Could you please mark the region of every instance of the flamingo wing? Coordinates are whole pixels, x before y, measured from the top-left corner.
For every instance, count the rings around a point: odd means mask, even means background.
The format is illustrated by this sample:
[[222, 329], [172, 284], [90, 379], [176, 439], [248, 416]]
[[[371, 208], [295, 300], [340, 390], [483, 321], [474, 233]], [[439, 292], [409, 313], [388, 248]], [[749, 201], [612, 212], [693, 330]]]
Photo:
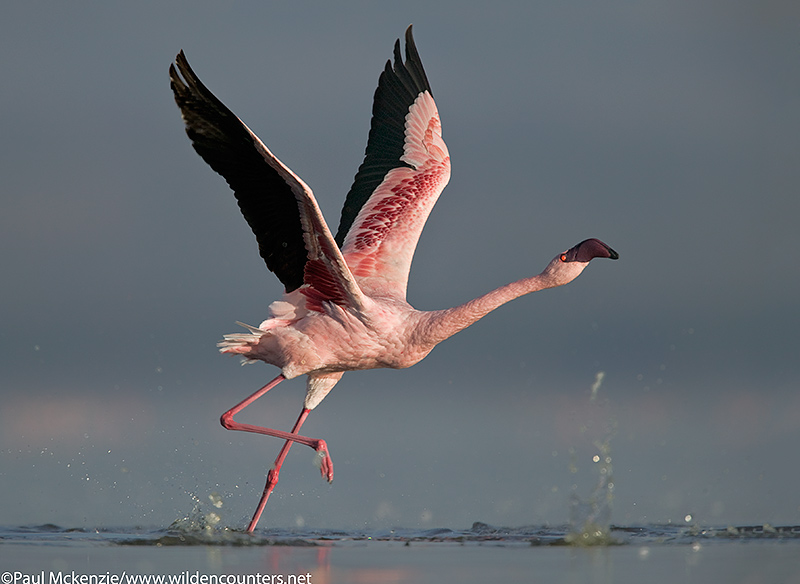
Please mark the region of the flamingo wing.
[[371, 125], [365, 156], [346, 198], [336, 239], [353, 274], [364, 292], [371, 295], [387, 296], [405, 300], [407, 280], [414, 251], [426, 219], [450, 177], [450, 160], [447, 148], [442, 138], [438, 111], [409, 26], [406, 32], [405, 63], [402, 58], [399, 39], [394, 45], [394, 67], [389, 60], [380, 77], [374, 98]]
[[190, 67], [182, 50], [169, 70], [172, 89], [186, 126], [186, 131], [195, 150], [214, 170], [225, 178], [233, 191], [243, 215], [256, 237], [261, 257], [284, 285], [287, 294], [299, 288], [306, 295], [320, 301], [326, 300], [358, 308], [362, 305], [363, 295], [351, 273], [323, 217], [311, 190], [301, 179], [279, 160], [243, 122], [205, 87]]

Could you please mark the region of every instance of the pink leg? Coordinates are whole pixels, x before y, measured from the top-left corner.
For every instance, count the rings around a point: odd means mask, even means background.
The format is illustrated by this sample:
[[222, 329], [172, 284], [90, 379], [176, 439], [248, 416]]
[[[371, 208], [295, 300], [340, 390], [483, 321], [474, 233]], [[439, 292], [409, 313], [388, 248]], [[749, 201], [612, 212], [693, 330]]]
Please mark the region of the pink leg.
[[293, 442], [297, 442], [308, 446], [316, 450], [321, 459], [320, 468], [323, 477], [330, 482], [333, 478], [333, 465], [325, 441], [320, 439], [314, 439], [296, 434], [311, 411], [306, 408], [303, 409], [290, 433], [253, 425], [239, 423], [233, 420], [233, 416], [255, 401], [286, 378], [281, 374], [252, 395], [235, 406], [221, 416], [221, 423], [225, 429], [257, 433], [281, 438], [286, 441], [268, 474], [267, 482], [257, 509], [246, 531], [252, 532], [256, 526], [271, 493], [278, 481], [280, 469]]

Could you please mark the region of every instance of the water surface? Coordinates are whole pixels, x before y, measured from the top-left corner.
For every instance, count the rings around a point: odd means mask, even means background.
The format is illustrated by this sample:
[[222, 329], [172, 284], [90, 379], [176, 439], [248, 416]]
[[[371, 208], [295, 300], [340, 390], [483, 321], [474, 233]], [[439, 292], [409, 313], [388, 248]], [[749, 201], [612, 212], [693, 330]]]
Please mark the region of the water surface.
[[50, 525], [0, 528], [0, 584], [298, 584], [426, 582], [484, 583], [489, 582], [772, 582], [800, 582], [800, 526], [746, 526], [705, 528], [668, 525], [614, 526], [602, 537], [573, 533], [566, 527], [532, 526], [506, 529], [477, 522], [467, 529], [404, 529], [370, 530], [259, 529], [255, 534], [207, 525], [200, 529], [179, 524], [164, 528], [73, 529]]

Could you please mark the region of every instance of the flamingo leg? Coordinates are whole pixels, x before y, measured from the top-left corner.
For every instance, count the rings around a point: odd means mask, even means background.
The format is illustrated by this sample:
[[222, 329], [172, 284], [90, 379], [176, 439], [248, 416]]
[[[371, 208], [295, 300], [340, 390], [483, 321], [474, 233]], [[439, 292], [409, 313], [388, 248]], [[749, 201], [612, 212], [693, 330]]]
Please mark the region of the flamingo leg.
[[271, 493], [278, 481], [280, 469], [293, 442], [297, 442], [313, 448], [320, 458], [320, 468], [322, 476], [329, 482], [333, 480], [333, 466], [325, 440], [310, 438], [297, 434], [311, 410], [304, 407], [291, 432], [286, 432], [269, 428], [236, 422], [232, 417], [273, 388], [286, 378], [281, 374], [250, 396], [223, 414], [220, 420], [223, 427], [230, 430], [251, 432], [284, 439], [285, 442], [267, 476], [267, 481], [258, 506], [255, 513], [248, 526], [247, 531], [252, 532], [255, 528]]
[[[256, 510], [248, 526], [247, 531], [252, 532], [255, 528], [265, 507], [272, 492], [278, 481], [281, 467], [294, 441], [292, 440], [286, 440], [267, 475], [267, 480], [260, 500]], [[293, 435], [297, 432], [304, 422], [310, 411], [304, 407], [292, 430]], [[329, 455], [326, 455], [324, 459], [328, 461], [328, 466], [330, 470], [332, 479], [332, 468]], [[323, 469], [323, 476], [326, 474]]]

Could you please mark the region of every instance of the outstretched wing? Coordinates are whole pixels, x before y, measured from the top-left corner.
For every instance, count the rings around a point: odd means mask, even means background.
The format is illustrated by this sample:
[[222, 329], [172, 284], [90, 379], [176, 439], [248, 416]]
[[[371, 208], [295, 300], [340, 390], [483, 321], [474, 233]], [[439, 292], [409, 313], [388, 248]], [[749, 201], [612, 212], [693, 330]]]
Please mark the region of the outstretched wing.
[[408, 275], [415, 248], [427, 217], [450, 177], [450, 157], [442, 137], [438, 111], [409, 26], [406, 32], [405, 63], [402, 58], [399, 39], [394, 46], [394, 65], [388, 60], [374, 97], [371, 126], [365, 156], [346, 199], [336, 239], [353, 274], [364, 293], [405, 299]]
[[215, 171], [224, 177], [234, 192], [240, 208], [257, 239], [260, 255], [284, 285], [287, 293], [307, 285], [302, 291], [318, 300], [327, 300], [356, 307], [362, 306], [363, 296], [347, 266], [327, 226], [310, 188], [286, 166], [280, 162], [248, 127], [205, 87], [195, 74], [181, 50], [169, 71], [172, 90], [183, 117], [188, 135], [195, 150]]

